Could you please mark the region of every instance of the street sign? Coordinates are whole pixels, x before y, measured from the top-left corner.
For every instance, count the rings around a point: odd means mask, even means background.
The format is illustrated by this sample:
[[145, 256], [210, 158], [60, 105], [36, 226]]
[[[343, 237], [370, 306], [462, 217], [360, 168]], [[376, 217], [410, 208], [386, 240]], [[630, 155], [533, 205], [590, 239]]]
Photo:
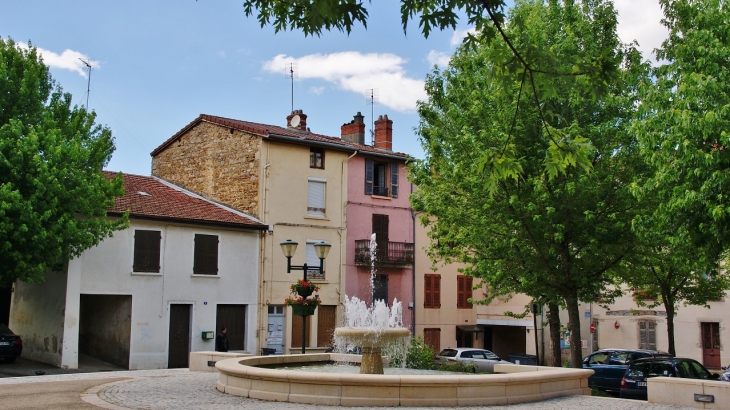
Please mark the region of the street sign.
[[591, 333], [595, 333], [595, 323], [591, 323], [590, 327], [590, 331]]

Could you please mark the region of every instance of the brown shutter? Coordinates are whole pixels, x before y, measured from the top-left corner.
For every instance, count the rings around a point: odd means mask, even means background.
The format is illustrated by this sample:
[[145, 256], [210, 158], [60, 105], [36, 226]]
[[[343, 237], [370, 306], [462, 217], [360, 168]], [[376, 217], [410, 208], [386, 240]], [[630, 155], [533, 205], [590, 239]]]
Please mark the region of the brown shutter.
[[326, 346], [334, 346], [333, 335], [336, 325], [336, 306], [332, 305], [322, 305], [317, 308], [318, 312], [317, 345], [321, 347]]
[[194, 274], [198, 274], [217, 275], [218, 269], [218, 235], [213, 235], [195, 234], [194, 255]]
[[[292, 329], [291, 342], [290, 346], [293, 348], [301, 348], [302, 333], [302, 329], [303, 317], [292, 314]], [[309, 342], [311, 334], [311, 327], [312, 317], [310, 316], [307, 321], [307, 330], [306, 334], [305, 347], [311, 347]]]
[[438, 354], [440, 351], [440, 328], [425, 328], [424, 331], [424, 342], [432, 348], [435, 354]]
[[428, 274], [424, 274], [424, 308], [433, 308], [433, 283], [432, 285], [434, 275]]
[[149, 230], [135, 230], [134, 241], [133, 271], [138, 272], [160, 272], [160, 254], [161, 232]]
[[[441, 275], [434, 275], [433, 284], [433, 304], [434, 308], [439, 308], [441, 307], [440, 298], [440, 289]], [[440, 328], [439, 331], [440, 333]]]

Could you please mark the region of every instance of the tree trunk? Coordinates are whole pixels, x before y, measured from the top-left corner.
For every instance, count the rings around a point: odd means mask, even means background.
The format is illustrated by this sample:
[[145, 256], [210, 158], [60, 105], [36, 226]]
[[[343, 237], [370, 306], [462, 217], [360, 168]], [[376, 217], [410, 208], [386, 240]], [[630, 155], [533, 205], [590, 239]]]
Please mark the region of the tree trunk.
[[548, 310], [547, 319], [549, 324], [551, 345], [551, 353], [552, 358], [550, 366], [555, 367], [561, 367], [560, 333], [561, 333], [560, 329], [559, 306], [555, 303], [548, 303]]
[[669, 352], [672, 356], [676, 356], [675, 346], [674, 327], [674, 315], [675, 311], [674, 304], [674, 299], [662, 294], [663, 302], [667, 316], [668, 348]]
[[570, 332], [571, 356], [571, 364], [573, 368], [582, 368], [582, 354], [580, 328], [580, 318], [578, 300], [576, 297], [566, 298], [566, 302], [569, 318], [568, 328]]

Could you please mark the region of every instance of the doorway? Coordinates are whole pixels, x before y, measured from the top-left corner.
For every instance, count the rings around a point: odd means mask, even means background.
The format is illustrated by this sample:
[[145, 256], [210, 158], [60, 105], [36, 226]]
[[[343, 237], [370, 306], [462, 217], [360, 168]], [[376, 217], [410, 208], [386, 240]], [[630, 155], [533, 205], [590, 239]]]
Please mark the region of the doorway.
[[266, 344], [268, 349], [276, 354], [283, 354], [284, 350], [284, 326], [285, 322], [284, 309], [284, 305], [268, 305], [268, 324]]
[[245, 350], [246, 319], [246, 305], [240, 304], [217, 304], [216, 327], [216, 332], [219, 332], [221, 328], [225, 326], [227, 330], [226, 336], [228, 341], [228, 345], [229, 351], [241, 351]]
[[701, 325], [702, 341], [703, 359], [703, 363], [706, 368], [718, 369], [721, 367], [720, 354], [720, 340], [719, 323], [715, 322], [703, 322]]
[[80, 354], [85, 355], [128, 369], [130, 352], [132, 295], [110, 295], [80, 294], [79, 321], [79, 339], [78, 350]]
[[169, 335], [168, 368], [185, 368], [189, 367], [190, 336], [191, 304], [170, 304], [170, 314]]

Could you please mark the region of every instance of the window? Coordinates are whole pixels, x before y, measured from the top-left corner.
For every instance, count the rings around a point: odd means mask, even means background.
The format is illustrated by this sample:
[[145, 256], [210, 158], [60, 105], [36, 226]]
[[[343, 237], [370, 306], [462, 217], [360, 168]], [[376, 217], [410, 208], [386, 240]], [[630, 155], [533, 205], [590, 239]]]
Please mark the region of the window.
[[390, 261], [388, 249], [389, 235], [389, 215], [373, 214], [372, 217], [372, 231], [376, 236], [376, 241], [377, 247], [375, 256], [377, 261], [386, 262]]
[[610, 353], [602, 352], [593, 355], [589, 357], [588, 362], [588, 364], [592, 365], [601, 364], [607, 364], [608, 358]]
[[310, 168], [324, 169], [324, 148], [310, 147]]
[[[320, 260], [317, 256], [315, 250], [314, 245], [322, 240], [317, 240], [307, 239], [306, 244], [306, 264], [310, 267], [320, 267]], [[317, 270], [313, 270], [307, 269], [307, 277], [310, 279], [317, 279], [324, 280], [324, 272], [320, 272]]]
[[387, 304], [388, 304], [388, 275], [378, 275], [376, 274], [373, 279], [373, 303], [378, 300], [381, 300]]
[[440, 285], [441, 275], [437, 274], [424, 274], [424, 308], [441, 308], [440, 299]]
[[326, 181], [310, 178], [308, 182], [307, 214], [311, 216], [318, 216], [325, 217], [325, 203]]
[[391, 163], [375, 161], [371, 159], [365, 159], [365, 195], [389, 196], [394, 198], [398, 198], [398, 174], [399, 168], [396, 162]]
[[457, 275], [457, 308], [464, 309], [472, 309], [472, 303], [470, 303], [468, 299], [472, 298], [472, 282], [473, 278], [471, 276]]
[[656, 324], [654, 321], [642, 320], [639, 323], [639, 348], [642, 349], [652, 350], [656, 350]]
[[440, 350], [440, 328], [424, 328], [424, 342], [433, 349], [434, 352], [438, 353]]
[[333, 334], [336, 326], [336, 305], [319, 305], [318, 309], [317, 346], [334, 346]]
[[609, 365], [628, 365], [630, 361], [631, 357], [631, 352], [613, 352], [609, 358]]
[[193, 273], [203, 275], [217, 275], [218, 271], [218, 235], [195, 234], [194, 255], [194, 262]]
[[134, 239], [134, 249], [133, 272], [160, 272], [160, 256], [161, 232], [153, 230], [135, 230]]

